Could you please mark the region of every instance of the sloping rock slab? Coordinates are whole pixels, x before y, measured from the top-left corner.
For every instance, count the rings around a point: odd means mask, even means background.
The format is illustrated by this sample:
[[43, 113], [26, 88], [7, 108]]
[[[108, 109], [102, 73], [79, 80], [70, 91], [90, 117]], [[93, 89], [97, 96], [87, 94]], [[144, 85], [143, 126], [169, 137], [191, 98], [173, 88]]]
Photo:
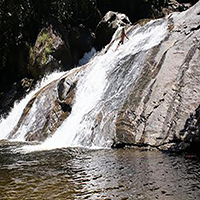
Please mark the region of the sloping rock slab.
[[78, 77], [82, 75], [83, 69], [87, 66], [82, 66], [82, 67], [74, 69], [68, 72], [63, 76], [59, 79], [52, 82], [43, 88], [32, 97], [32, 98], [24, 109], [23, 113], [18, 123], [14, 129], [9, 135], [9, 139], [13, 139], [20, 135], [24, 137], [26, 141], [43, 141], [54, 133], [62, 123], [70, 114], [73, 103], [75, 91], [76, 84]]
[[[115, 145], [124, 144], [159, 146], [176, 141], [188, 141], [189, 138], [195, 138], [198, 142], [200, 137], [199, 130], [195, 132], [195, 137], [190, 136], [192, 135], [191, 126], [187, 130], [184, 128], [187, 120], [199, 107], [200, 103], [200, 65], [199, 67], [200, 53], [200, 1], [186, 12], [172, 14], [169, 19], [171, 23], [169, 26], [169, 35], [161, 45], [152, 52], [151, 57], [147, 57], [145, 61], [146, 65], [143, 70], [135, 86], [119, 112], [116, 122], [116, 134]], [[197, 129], [200, 126], [196, 125]]]

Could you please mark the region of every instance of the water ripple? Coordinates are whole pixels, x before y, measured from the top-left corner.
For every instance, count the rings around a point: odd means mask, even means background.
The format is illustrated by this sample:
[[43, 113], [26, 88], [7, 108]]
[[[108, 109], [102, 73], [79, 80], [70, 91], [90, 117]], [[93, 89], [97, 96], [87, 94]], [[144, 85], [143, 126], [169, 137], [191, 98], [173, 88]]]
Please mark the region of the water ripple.
[[0, 189], [1, 199], [93, 199], [121, 199], [140, 199], [144, 200], [153, 199], [175, 200], [182, 199], [187, 200], [200, 199], [200, 189], [199, 185], [200, 181], [200, 163], [198, 158], [192, 160], [187, 159], [183, 156], [172, 156], [159, 152], [137, 151], [132, 149], [120, 150], [89, 150], [77, 148], [67, 149], [57, 149], [49, 151], [34, 152], [27, 154], [22, 154], [12, 151], [10, 147], [15, 148], [10, 144], [7, 145], [0, 143]]

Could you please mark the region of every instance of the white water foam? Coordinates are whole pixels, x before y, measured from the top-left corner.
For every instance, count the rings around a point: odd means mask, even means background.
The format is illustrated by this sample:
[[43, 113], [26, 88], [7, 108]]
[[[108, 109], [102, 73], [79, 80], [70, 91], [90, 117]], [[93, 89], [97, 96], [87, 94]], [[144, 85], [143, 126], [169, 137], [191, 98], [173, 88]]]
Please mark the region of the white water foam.
[[[8, 117], [1, 119], [0, 124], [0, 139], [6, 139], [9, 134], [14, 128], [17, 124], [23, 112], [23, 110], [27, 104], [31, 99], [34, 94], [35, 94], [42, 88], [54, 80], [58, 79], [60, 77], [66, 73], [63, 72], [53, 72], [52, 74], [44, 77], [41, 82], [38, 83], [33, 91], [26, 95], [26, 97], [19, 102], [15, 102], [14, 106], [10, 113], [9, 113]], [[22, 140], [22, 139], [23, 138], [19, 139]]]
[[[90, 113], [101, 99], [107, 84], [107, 76], [111, 71], [115, 69], [116, 65], [125, 57], [131, 54], [135, 54], [141, 51], [147, 50], [159, 44], [167, 35], [167, 29], [168, 27], [167, 20], [161, 20], [160, 23], [157, 23], [151, 26], [155, 21], [150, 22], [146, 27], [137, 27], [129, 32], [129, 40], [128, 40], [116, 50], [119, 41], [114, 41], [107, 52], [106, 54], [101, 53], [93, 58], [88, 64], [87, 70], [84, 76], [79, 80], [76, 93], [74, 106], [72, 107], [72, 111], [70, 115], [66, 120], [54, 134], [53, 136], [40, 145], [32, 146], [27, 146], [23, 148], [26, 151], [43, 150], [47, 150], [55, 148], [69, 147], [80, 146], [79, 139], [79, 134], [82, 138], [81, 131], [84, 127], [87, 129], [87, 125], [91, 122], [89, 121], [85, 121], [84, 117]], [[89, 128], [86, 132], [86, 134], [91, 131]], [[123, 61], [122, 64], [123, 67]]]
[[83, 58], [80, 59], [78, 63], [78, 66], [81, 66], [89, 62], [91, 58], [95, 55], [96, 51], [97, 50], [93, 47], [90, 51], [85, 53], [83, 57]]

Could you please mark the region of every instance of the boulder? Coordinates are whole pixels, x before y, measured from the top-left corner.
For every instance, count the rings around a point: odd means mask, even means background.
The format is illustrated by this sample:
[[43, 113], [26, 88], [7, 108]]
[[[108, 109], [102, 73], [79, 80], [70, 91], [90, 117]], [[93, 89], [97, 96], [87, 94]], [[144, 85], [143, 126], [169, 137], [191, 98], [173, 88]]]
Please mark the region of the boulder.
[[114, 33], [117, 29], [118, 28], [124, 26], [130, 25], [131, 23], [128, 17], [124, 14], [111, 11], [109, 11], [103, 18], [99, 23], [96, 29], [96, 48], [99, 49], [100, 49], [104, 46], [109, 43]]
[[[96, 47], [100, 49], [110, 42], [114, 29], [99, 26], [97, 27], [102, 18], [108, 11], [112, 10], [119, 13], [125, 13], [133, 24], [140, 19], [147, 18], [157, 18], [176, 10], [183, 10], [198, 0], [186, 1], [176, 1], [172, 0], [168, 1], [146, 0], [123, 0], [119, 1], [111, 0], [92, 0], [88, 1], [84, 0], [77, 0], [69, 1], [63, 0], [57, 1], [43, 1], [39, 4], [34, 4], [34, 2], [25, 1], [21, 0], [17, 1], [12, 0], [8, 2], [4, 1], [0, 2], [0, 11], [2, 15], [0, 21], [2, 25], [0, 37], [1, 46], [0, 51], [0, 93], [0, 106], [5, 107], [1, 103], [5, 100], [4, 96], [15, 87], [12, 85], [20, 83], [23, 78], [34, 78], [36, 83], [38, 77], [55, 69], [60, 68], [64, 70], [68, 70], [76, 65], [85, 52], [88, 52], [94, 44], [96, 27], [97, 38]], [[56, 40], [60, 43], [59, 47], [53, 48], [45, 47], [38, 55], [37, 50], [42, 50], [42, 47], [37, 47], [36, 39], [41, 37], [44, 30], [47, 34], [49, 28], [44, 28], [52, 23], [52, 32]], [[16, 99], [23, 96], [19, 93], [11, 100], [9, 104], [6, 104], [7, 110], [11, 107]], [[1, 111], [6, 110], [0, 108]]]
[[[105, 1], [97, 2], [98, 7], [102, 13], [106, 12], [105, 15], [99, 23], [96, 28], [96, 49], [100, 49], [110, 42], [112, 36], [116, 30], [120, 26], [125, 26], [132, 23], [134, 24], [143, 22], [152, 19], [163, 17], [168, 14], [177, 11], [183, 11], [191, 7], [192, 3], [180, 3], [174, 0], [166, 1], [144, 1], [134, 0], [126, 1], [128, 0], [123, 0], [119, 2], [115, 1]], [[121, 14], [120, 12], [124, 13], [126, 14]]]
[[47, 28], [42, 29], [40, 33], [37, 38], [36, 42], [33, 48], [30, 49], [30, 56], [29, 69], [34, 78], [37, 79], [47, 73], [49, 73], [57, 69], [58, 70], [63, 68], [63, 66], [68, 67], [68, 68], [72, 66], [72, 57], [71, 55], [69, 46], [64, 42], [61, 36], [57, 31], [53, 30], [53, 29], [52, 25]]
[[[73, 67], [83, 55], [90, 48], [91, 44], [87, 45], [93, 40], [93, 37], [87, 40], [88, 37], [87, 33], [91, 34], [95, 29], [98, 23], [101, 19], [101, 14], [98, 9], [94, 0], [89, 1], [85, 0], [78, 0], [68, 1], [64, 0], [56, 1], [46, 1], [41, 0], [39, 4], [35, 4], [35, 2], [21, 0], [17, 1], [11, 0], [10, 2], [6, 1], [0, 1], [0, 14], [1, 12], [0, 23], [2, 26], [0, 32], [0, 103], [0, 112], [1, 114], [6, 110], [4, 102], [5, 100], [5, 96], [9, 96], [10, 91], [14, 88], [16, 84], [20, 83], [23, 78], [34, 78], [36, 82], [40, 76], [47, 72], [60, 68], [66, 70]], [[51, 41], [45, 40], [47, 47], [38, 46], [45, 34], [52, 32]], [[23, 97], [17, 90], [15, 97], [9, 100], [10, 103], [6, 104], [7, 110], [9, 110], [13, 105], [15, 99]], [[74, 41], [70, 50], [68, 45], [69, 39], [68, 34], [73, 41], [79, 38], [78, 42], [81, 44], [81, 48]], [[75, 34], [71, 27], [76, 27], [76, 32]], [[51, 23], [53, 28], [43, 28], [50, 25]], [[86, 28], [79, 28], [81, 23]], [[31, 55], [29, 57], [29, 51]], [[51, 42], [53, 46], [51, 47]]]
[[78, 64], [78, 61], [83, 57], [84, 53], [90, 51], [94, 44], [94, 37], [91, 31], [86, 28], [82, 25], [73, 27], [69, 25], [68, 31], [64, 26], [58, 24], [54, 20], [54, 25], [50, 25], [49, 27], [42, 29], [38, 36], [34, 47], [30, 49], [30, 57], [29, 68], [30, 72], [36, 80], [40, 77], [50, 73], [55, 70], [62, 70], [66, 71], [71, 69]]
[[82, 71], [86, 66], [75, 69], [67, 73], [60, 78], [52, 82], [43, 88], [33, 96], [24, 109], [23, 113], [18, 122], [16, 126], [10, 134], [8, 138], [15, 138], [19, 135], [23, 135], [24, 139], [27, 141], [44, 141], [48, 137], [52, 136], [57, 129], [70, 114], [72, 105], [73, 105], [77, 79], [81, 75]]

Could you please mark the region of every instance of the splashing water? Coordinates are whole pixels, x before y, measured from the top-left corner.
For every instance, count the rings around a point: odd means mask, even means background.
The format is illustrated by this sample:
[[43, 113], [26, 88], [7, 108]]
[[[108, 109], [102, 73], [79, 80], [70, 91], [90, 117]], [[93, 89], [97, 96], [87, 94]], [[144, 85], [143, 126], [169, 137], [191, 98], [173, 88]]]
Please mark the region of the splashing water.
[[9, 115], [7, 118], [3, 118], [0, 124], [0, 139], [4, 139], [7, 138], [8, 134], [11, 132], [18, 122], [23, 112], [23, 110], [27, 104], [31, 99], [34, 94], [35, 94], [42, 88], [51, 82], [57, 79], [63, 75], [64, 75], [64, 72], [53, 72], [52, 74], [47, 76], [43, 78], [41, 82], [38, 83], [33, 91], [26, 95], [26, 97], [19, 102], [15, 102], [14, 106]]
[[83, 65], [89, 62], [92, 57], [93, 57], [96, 52], [96, 49], [93, 47], [90, 51], [84, 54], [83, 58], [80, 59], [78, 63], [78, 67], [79, 66]]
[[[86, 73], [79, 79], [75, 96], [75, 102], [72, 108], [72, 112], [69, 116], [58, 129], [50, 139], [49, 137], [46, 141], [39, 145], [22, 147], [25, 151], [42, 150], [74, 146], [82, 146], [80, 145], [88, 146], [87, 142], [84, 144], [83, 140], [86, 140], [92, 133], [91, 128], [94, 123], [94, 120], [100, 109], [104, 106], [105, 94], [109, 87], [109, 77], [116, 69], [123, 68], [128, 56], [137, 54], [145, 51], [159, 44], [167, 35], [168, 21], [163, 19], [150, 22], [143, 27], [138, 26], [129, 28], [128, 33], [129, 40], [126, 40], [125, 43], [117, 48], [119, 40], [114, 40], [117, 34], [121, 30], [117, 30], [116, 34], [113, 37], [112, 45], [108, 46], [98, 54], [88, 63], [88, 67], [86, 69]], [[91, 147], [104, 146], [109, 146], [111, 143], [112, 137], [108, 138], [99, 133], [98, 136], [93, 136], [96, 142], [92, 141], [89, 145]], [[141, 71], [142, 67], [138, 64], [130, 67], [132, 78], [133, 83]], [[127, 84], [125, 79], [121, 88], [121, 86], [114, 92], [117, 97], [117, 92], [123, 92], [122, 88], [127, 88], [126, 84]], [[123, 98], [120, 99], [120, 95], [119, 94], [117, 100], [119, 110], [123, 102]], [[24, 106], [28, 101], [26, 100], [20, 110], [22, 111]], [[111, 99], [113, 96], [107, 96]], [[115, 85], [119, 83], [111, 83]], [[3, 135], [5, 136], [9, 131]], [[108, 51], [105, 53], [105, 49]], [[114, 109], [116, 114], [117, 111]]]

